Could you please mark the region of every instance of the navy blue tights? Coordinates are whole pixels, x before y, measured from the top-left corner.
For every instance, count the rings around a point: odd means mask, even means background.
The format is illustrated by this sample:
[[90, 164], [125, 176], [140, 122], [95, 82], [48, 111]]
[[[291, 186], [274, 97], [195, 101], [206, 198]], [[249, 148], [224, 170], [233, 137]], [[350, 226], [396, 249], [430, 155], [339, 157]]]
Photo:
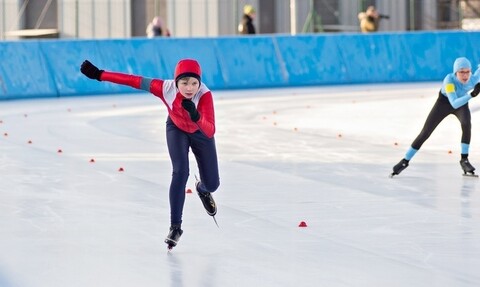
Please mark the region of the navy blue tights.
[[200, 181], [198, 188], [199, 192], [212, 192], [216, 191], [220, 184], [219, 179], [218, 165], [215, 142], [214, 138], [208, 138], [200, 131], [191, 134], [180, 130], [168, 117], [166, 127], [166, 131], [167, 145], [173, 168], [172, 177], [169, 194], [171, 217], [171, 224], [182, 224], [182, 219], [183, 209], [185, 201], [185, 190], [189, 175], [189, 160], [188, 156], [190, 147], [195, 157], [199, 171]]

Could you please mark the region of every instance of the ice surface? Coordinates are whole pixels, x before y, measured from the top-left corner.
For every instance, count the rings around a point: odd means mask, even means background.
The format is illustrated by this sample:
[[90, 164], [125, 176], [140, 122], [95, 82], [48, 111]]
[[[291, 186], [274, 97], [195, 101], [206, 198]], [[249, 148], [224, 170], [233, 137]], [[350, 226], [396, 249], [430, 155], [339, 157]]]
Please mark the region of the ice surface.
[[[196, 194], [188, 194], [184, 212], [183, 237], [170, 254], [163, 242], [169, 227], [168, 188], [172, 171], [164, 139], [166, 111], [161, 101], [146, 93], [125, 95], [26, 100], [0, 102], [0, 173], [2, 177], [0, 197], [0, 287], [153, 286], [420, 286], [480, 286], [480, 184], [478, 179], [462, 177], [459, 163], [460, 127], [453, 115], [442, 123], [401, 175], [389, 179], [392, 166], [400, 160], [420, 129], [437, 96], [440, 83], [412, 83], [404, 84], [363, 85], [227, 91], [214, 91], [217, 127], [216, 137], [222, 184], [214, 195], [218, 206], [218, 228], [204, 210]], [[470, 103], [473, 126], [470, 159], [473, 165], [480, 166], [480, 101], [474, 98]], [[192, 156], [189, 188], [193, 188], [196, 166]], [[302, 220], [308, 227], [297, 227]]]

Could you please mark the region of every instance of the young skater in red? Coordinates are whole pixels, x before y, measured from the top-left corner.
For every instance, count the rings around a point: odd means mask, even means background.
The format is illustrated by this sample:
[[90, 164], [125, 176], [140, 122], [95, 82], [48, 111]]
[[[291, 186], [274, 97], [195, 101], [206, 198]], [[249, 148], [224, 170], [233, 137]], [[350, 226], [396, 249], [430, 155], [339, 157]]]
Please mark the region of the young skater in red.
[[183, 59], [178, 62], [175, 69], [174, 79], [158, 79], [101, 70], [87, 60], [81, 64], [81, 72], [89, 78], [101, 81], [105, 81], [128, 86], [147, 91], [162, 100], [168, 111], [168, 116], [166, 124], [166, 136], [168, 149], [173, 169], [169, 193], [171, 220], [170, 230], [165, 240], [169, 249], [175, 246], [183, 232], [181, 228], [186, 186], [189, 175], [189, 163], [188, 156], [190, 148], [196, 159], [200, 178], [196, 183], [197, 192], [208, 214], [214, 217], [217, 211], [215, 202], [211, 194], [220, 186], [216, 148], [214, 137], [215, 129], [214, 105], [212, 94], [205, 84], [201, 82], [201, 68], [198, 62], [192, 59]]

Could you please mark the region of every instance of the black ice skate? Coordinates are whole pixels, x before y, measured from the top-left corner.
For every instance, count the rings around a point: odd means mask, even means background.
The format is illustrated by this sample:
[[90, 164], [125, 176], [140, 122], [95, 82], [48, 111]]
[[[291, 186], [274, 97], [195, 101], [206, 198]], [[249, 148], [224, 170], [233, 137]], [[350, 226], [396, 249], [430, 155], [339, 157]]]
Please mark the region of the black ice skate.
[[404, 169], [408, 167], [409, 163], [409, 161], [405, 159], [402, 159], [400, 162], [393, 167], [393, 171], [390, 176], [391, 177], [392, 177], [401, 173]]
[[462, 158], [460, 161], [461, 168], [462, 168], [464, 172], [464, 176], [470, 176], [477, 177], [479, 176], [474, 173], [475, 168], [471, 165], [468, 159], [469, 158]]
[[197, 176], [195, 174], [196, 184], [195, 182], [196, 189], [198, 194], [207, 213], [211, 216], [215, 216], [217, 212], [217, 210], [215, 202], [210, 192], [201, 192], [199, 189], [199, 184], [201, 183]]
[[211, 192], [201, 192], [198, 187], [200, 183], [200, 182], [196, 175], [195, 174], [196, 182], [196, 186], [197, 192], [208, 215], [212, 216], [212, 217], [214, 221], [218, 228], [218, 224], [215, 217], [217, 210], [216, 204], [211, 194]]
[[213, 216], [215, 216], [217, 212], [217, 210], [215, 202], [210, 192], [203, 192], [197, 191], [198, 194], [208, 215]]
[[170, 250], [177, 245], [178, 242], [180, 238], [183, 233], [183, 231], [180, 226], [181, 225], [172, 225], [170, 228], [169, 234], [167, 236], [164, 242], [168, 245], [168, 249]]
[[217, 210], [215, 202], [210, 192], [201, 192], [197, 190], [197, 192], [199, 196], [208, 215], [212, 216], [213, 219], [218, 228], [219, 226], [216, 220], [215, 216], [217, 212]]

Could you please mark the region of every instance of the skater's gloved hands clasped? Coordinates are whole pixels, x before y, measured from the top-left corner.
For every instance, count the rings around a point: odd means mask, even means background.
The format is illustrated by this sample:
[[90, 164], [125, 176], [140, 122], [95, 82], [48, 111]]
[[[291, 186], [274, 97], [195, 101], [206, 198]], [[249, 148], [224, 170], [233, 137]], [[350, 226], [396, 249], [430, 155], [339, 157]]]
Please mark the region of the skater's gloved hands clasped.
[[182, 102], [182, 107], [186, 110], [187, 110], [189, 114], [192, 121], [196, 122], [200, 119], [200, 115], [197, 110], [195, 106], [195, 103], [189, 99], [183, 99]]
[[81, 65], [80, 71], [86, 76], [91, 79], [97, 79], [95, 80], [101, 81], [100, 78], [104, 70], [99, 70], [97, 67], [87, 60], [85, 60]]
[[477, 83], [474, 88], [472, 92], [469, 94], [473, 97], [476, 97], [480, 92], [480, 83]]

